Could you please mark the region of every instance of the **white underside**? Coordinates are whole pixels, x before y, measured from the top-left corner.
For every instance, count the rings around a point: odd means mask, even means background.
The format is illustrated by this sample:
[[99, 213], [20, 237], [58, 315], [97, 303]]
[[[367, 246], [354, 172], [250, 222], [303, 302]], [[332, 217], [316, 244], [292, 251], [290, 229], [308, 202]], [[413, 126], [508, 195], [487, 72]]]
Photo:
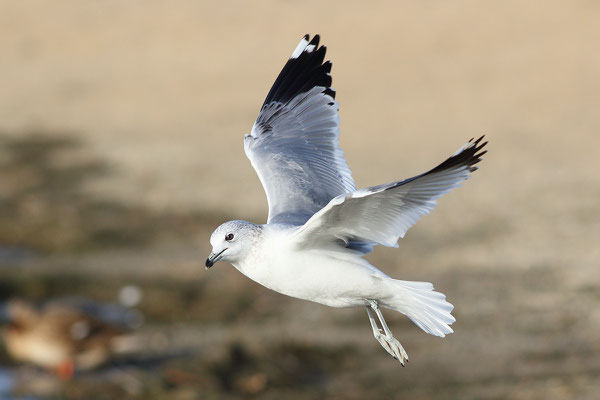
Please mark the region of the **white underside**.
[[272, 251], [264, 253], [259, 263], [247, 262], [234, 266], [246, 276], [268, 288], [283, 294], [297, 298], [312, 301], [334, 307], [349, 307], [366, 305], [365, 299], [371, 299], [378, 298], [382, 293], [382, 280], [374, 274], [386, 275], [358, 256], [344, 257], [344, 254], [317, 250], [301, 251], [291, 250], [287, 253], [273, 246]]
[[293, 239], [295, 228], [283, 229], [266, 225], [260, 242], [242, 262], [234, 266], [246, 276], [266, 287], [288, 296], [311, 301], [333, 307], [355, 307], [368, 305], [370, 300], [375, 300], [384, 307], [391, 308], [406, 315], [426, 332], [442, 337], [453, 330], [449, 326], [454, 320], [450, 313], [453, 308], [442, 293], [433, 291], [433, 285], [427, 282], [407, 282], [393, 279], [363, 259], [360, 253], [339, 247], [334, 247], [323, 249], [299, 249]]

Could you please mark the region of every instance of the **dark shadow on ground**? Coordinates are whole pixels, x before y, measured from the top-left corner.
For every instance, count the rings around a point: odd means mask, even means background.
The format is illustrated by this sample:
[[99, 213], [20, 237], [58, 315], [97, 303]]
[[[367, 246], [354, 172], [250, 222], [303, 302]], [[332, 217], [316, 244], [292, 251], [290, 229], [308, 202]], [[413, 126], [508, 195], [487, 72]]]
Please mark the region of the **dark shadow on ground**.
[[18, 256], [28, 251], [55, 252], [83, 251], [97, 248], [143, 246], [152, 243], [158, 235], [177, 236], [190, 235], [198, 225], [214, 219], [209, 216], [197, 214], [158, 213], [139, 205], [124, 204], [116, 200], [91, 195], [86, 189], [90, 182], [118, 173], [118, 169], [92, 153], [73, 133], [61, 132], [29, 131], [16, 134], [0, 133], [0, 256]]

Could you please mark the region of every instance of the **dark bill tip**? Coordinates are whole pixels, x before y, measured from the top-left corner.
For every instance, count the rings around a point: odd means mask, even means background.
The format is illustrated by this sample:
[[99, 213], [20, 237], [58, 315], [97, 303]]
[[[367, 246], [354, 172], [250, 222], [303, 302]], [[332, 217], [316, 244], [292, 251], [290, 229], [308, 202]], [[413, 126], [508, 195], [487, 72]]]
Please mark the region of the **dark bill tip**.
[[214, 264], [212, 260], [209, 257], [206, 261], [205, 265], [206, 269], [207, 269], [211, 268]]

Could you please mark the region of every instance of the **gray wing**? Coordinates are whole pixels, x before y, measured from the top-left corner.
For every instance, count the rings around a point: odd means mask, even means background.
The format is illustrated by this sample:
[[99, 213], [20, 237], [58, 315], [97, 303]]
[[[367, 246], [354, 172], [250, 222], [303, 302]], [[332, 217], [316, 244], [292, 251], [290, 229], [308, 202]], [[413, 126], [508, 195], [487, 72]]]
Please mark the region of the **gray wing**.
[[319, 35], [310, 40], [307, 34], [301, 41], [286, 64], [269, 92], [250, 134], [245, 136], [244, 146], [246, 154], [257, 173], [266, 193], [269, 206], [268, 223], [286, 223], [302, 225], [315, 213], [324, 207], [333, 197], [357, 190], [339, 144], [339, 127], [338, 104], [334, 99], [335, 93], [331, 86], [331, 62], [323, 62], [326, 50], [324, 46], [319, 47]]
[[477, 169], [476, 165], [487, 151], [481, 151], [487, 142], [481, 143], [483, 136], [475, 141], [471, 140], [451, 157], [430, 171], [406, 180], [364, 189], [336, 197], [325, 207], [308, 220], [296, 233], [296, 243], [302, 247], [325, 247], [337, 244], [347, 247], [353, 243], [380, 244], [396, 248], [398, 239], [404, 236], [408, 229], [418, 221], [421, 216], [430, 213], [437, 203], [437, 199], [469, 178], [470, 174]]

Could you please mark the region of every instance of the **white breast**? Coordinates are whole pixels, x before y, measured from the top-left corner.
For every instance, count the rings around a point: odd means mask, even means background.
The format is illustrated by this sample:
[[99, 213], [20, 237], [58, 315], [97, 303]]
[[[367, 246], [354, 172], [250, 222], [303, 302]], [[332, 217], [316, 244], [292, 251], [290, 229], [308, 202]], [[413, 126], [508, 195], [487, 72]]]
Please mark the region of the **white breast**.
[[374, 296], [378, 291], [380, 280], [375, 275], [386, 276], [359, 256], [351, 253], [337, 252], [318, 250], [305, 250], [299, 251], [289, 235], [279, 233], [275, 235], [267, 233], [261, 238], [260, 243], [244, 261], [234, 266], [246, 276], [266, 287], [283, 294], [336, 307], [364, 305], [364, 299]]

